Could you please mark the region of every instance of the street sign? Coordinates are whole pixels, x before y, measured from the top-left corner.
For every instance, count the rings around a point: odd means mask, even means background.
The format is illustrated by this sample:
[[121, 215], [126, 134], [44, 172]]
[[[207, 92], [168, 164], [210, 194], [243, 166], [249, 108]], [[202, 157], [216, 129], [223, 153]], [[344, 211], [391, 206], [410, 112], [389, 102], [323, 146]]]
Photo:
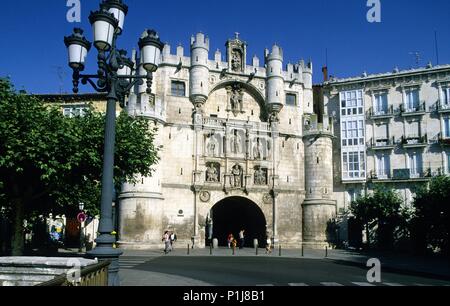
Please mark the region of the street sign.
[[82, 212], [77, 215], [77, 220], [81, 223], [85, 222], [87, 218], [86, 214]]

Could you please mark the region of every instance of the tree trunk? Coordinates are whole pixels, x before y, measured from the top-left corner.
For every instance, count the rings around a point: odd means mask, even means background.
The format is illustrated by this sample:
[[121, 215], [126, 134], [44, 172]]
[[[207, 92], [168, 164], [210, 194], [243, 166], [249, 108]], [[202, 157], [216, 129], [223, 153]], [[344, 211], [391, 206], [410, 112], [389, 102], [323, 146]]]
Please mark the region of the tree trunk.
[[23, 226], [24, 216], [24, 201], [21, 199], [15, 202], [14, 208], [12, 230], [12, 256], [22, 256], [24, 251], [24, 230]]

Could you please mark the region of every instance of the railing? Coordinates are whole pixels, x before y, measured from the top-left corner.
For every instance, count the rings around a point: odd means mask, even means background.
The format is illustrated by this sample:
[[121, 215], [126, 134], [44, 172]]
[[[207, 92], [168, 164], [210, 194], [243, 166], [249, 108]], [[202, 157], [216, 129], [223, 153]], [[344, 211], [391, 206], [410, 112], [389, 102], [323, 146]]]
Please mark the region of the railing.
[[406, 136], [402, 136], [402, 144], [405, 146], [416, 146], [416, 145], [420, 146], [427, 145], [428, 143], [428, 137], [426, 133], [424, 136], [411, 135], [404, 137]]
[[369, 110], [368, 114], [369, 118], [374, 118], [381, 117], [379, 118], [388, 117], [394, 116], [394, 109], [393, 105], [392, 105], [387, 108], [387, 109], [375, 111], [373, 107], [369, 109]]
[[440, 112], [446, 111], [450, 111], [450, 103], [442, 103], [442, 101], [438, 101], [437, 106], [437, 111]]
[[450, 146], [450, 136], [447, 136], [442, 133], [439, 133], [438, 136], [438, 140], [441, 145], [446, 146]]
[[421, 102], [418, 106], [412, 107], [407, 107], [403, 104], [400, 105], [400, 110], [401, 114], [411, 114], [422, 113], [426, 112], [426, 104], [425, 102]]
[[389, 138], [384, 137], [382, 138], [373, 138], [369, 141], [368, 146], [370, 148], [374, 149], [388, 147], [395, 147], [396, 145], [395, 137]]
[[108, 269], [111, 263], [110, 261], [105, 261], [95, 265], [89, 266], [81, 270], [80, 275], [79, 281], [74, 282], [68, 281], [68, 275], [66, 274], [59, 276], [52, 280], [36, 285], [37, 286], [46, 286], [50, 287], [67, 286], [79, 286], [83, 287], [90, 286], [108, 286]]
[[263, 122], [251, 122], [235, 120], [230, 120], [218, 118], [210, 117], [206, 117], [208, 118], [203, 118], [203, 125], [213, 127], [221, 127], [226, 126], [227, 122], [232, 124], [237, 125], [244, 127], [246, 125], [251, 125], [253, 129], [264, 131], [269, 131], [271, 126], [267, 123]]
[[437, 176], [442, 175], [442, 168], [425, 168], [420, 167], [416, 168], [403, 168], [397, 169], [375, 170], [370, 171], [370, 178], [373, 180], [389, 180], [396, 181], [400, 180], [421, 179], [428, 179]]

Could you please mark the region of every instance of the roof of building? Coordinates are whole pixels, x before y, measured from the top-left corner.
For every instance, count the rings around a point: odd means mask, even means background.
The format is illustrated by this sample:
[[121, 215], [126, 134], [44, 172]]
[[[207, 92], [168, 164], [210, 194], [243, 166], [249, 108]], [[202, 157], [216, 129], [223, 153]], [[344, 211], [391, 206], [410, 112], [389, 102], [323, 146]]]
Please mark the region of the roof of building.
[[434, 66], [434, 67], [429, 64], [427, 67], [423, 67], [417, 68], [412, 69], [400, 70], [396, 68], [391, 72], [380, 73], [376, 74], [368, 74], [364, 72], [361, 76], [345, 78], [341, 78], [331, 77], [330, 80], [323, 83], [324, 86], [328, 85], [344, 83], [355, 82], [369, 81], [379, 79], [404, 76], [414, 74], [433, 73], [444, 70], [450, 70], [450, 64]]

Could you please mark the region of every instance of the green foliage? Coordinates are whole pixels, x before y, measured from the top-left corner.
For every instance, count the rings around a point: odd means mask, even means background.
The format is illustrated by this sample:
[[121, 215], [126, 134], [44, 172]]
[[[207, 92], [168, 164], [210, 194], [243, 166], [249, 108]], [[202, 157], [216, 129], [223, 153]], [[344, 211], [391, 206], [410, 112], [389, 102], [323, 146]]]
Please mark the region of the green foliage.
[[355, 218], [365, 225], [366, 231], [368, 238], [373, 237], [379, 248], [390, 248], [393, 246], [395, 229], [399, 225], [401, 218], [401, 207], [402, 201], [399, 195], [392, 189], [381, 186], [375, 189], [374, 193], [360, 198], [351, 204], [350, 209]]
[[433, 179], [428, 186], [423, 188], [418, 192], [414, 202], [415, 214], [412, 220], [412, 226], [413, 236], [417, 250], [422, 251], [430, 250], [450, 254], [449, 236], [450, 230], [450, 176], [441, 176]]
[[[102, 172], [105, 116], [90, 110], [84, 117], [65, 118], [59, 108], [45, 106], [43, 102], [32, 96], [15, 92], [9, 80], [0, 79], [0, 194], [1, 206], [9, 207], [13, 209], [18, 201], [24, 203], [26, 215], [45, 213], [66, 213], [77, 210], [78, 202], [84, 202], [89, 212], [98, 212], [100, 201], [100, 184]], [[117, 120], [117, 127], [115, 163], [115, 183], [117, 191], [125, 181], [133, 182], [135, 174], [150, 175], [152, 166], [158, 162], [157, 151], [153, 144], [153, 134], [152, 123], [144, 119], [133, 119], [123, 112]]]

